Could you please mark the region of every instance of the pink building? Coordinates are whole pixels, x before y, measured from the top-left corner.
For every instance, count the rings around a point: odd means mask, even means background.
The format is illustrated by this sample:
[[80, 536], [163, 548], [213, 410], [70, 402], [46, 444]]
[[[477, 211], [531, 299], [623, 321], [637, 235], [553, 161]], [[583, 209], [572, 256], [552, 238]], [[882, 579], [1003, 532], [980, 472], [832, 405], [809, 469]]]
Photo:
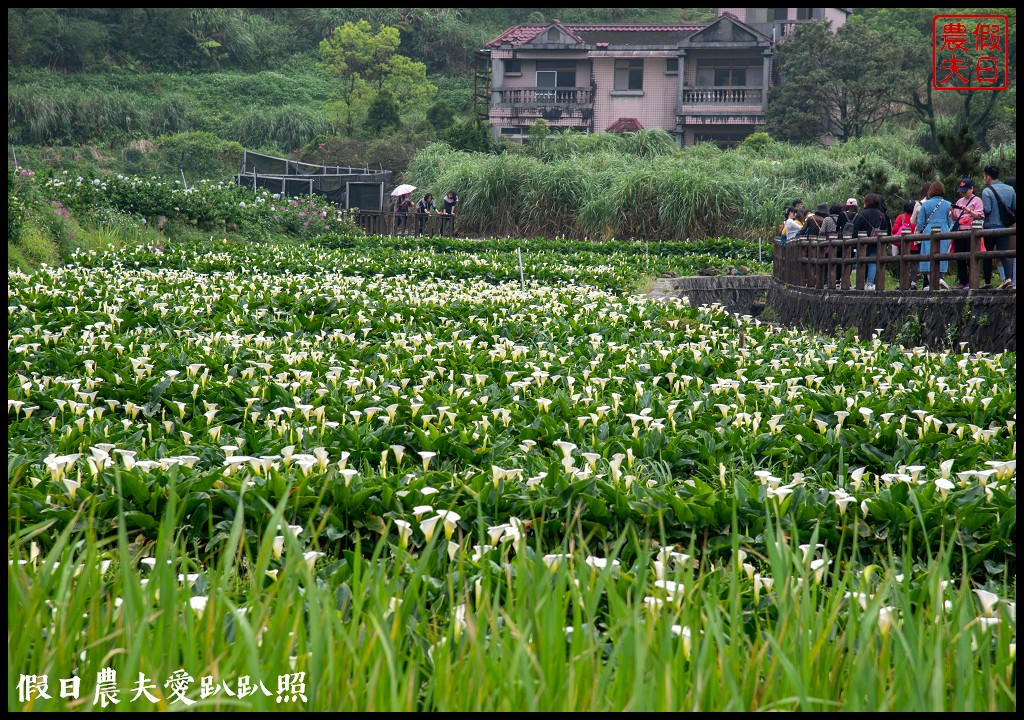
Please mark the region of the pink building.
[[767, 91], [773, 81], [772, 56], [776, 43], [790, 33], [797, 23], [818, 19], [832, 20], [833, 30], [844, 23], [851, 9], [725, 9], [708, 25], [568, 25], [558, 22], [515, 26], [487, 44], [481, 52], [488, 60], [490, 96], [488, 116], [493, 135], [519, 141], [527, 139], [530, 125], [542, 117], [552, 129], [569, 128], [583, 132], [627, 132], [647, 128], [661, 128], [673, 134], [682, 147], [706, 140], [725, 146], [734, 145], [764, 125]]

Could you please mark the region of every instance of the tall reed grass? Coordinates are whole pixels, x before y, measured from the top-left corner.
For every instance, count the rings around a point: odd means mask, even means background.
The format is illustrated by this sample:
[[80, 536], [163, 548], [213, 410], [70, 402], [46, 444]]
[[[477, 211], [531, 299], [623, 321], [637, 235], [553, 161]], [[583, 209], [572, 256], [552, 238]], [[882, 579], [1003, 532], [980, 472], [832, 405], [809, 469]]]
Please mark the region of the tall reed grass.
[[725, 151], [706, 143], [678, 151], [664, 131], [643, 131], [630, 135], [565, 133], [545, 139], [531, 155], [517, 154], [491, 155], [456, 152], [439, 143], [428, 147], [411, 162], [404, 179], [437, 195], [455, 187], [461, 196], [461, 227], [472, 233], [499, 235], [567, 235], [578, 238], [676, 240], [726, 235], [750, 239], [774, 234], [785, 207], [800, 197], [809, 208], [819, 203], [844, 202], [847, 197], [861, 195], [864, 184], [882, 178], [888, 206], [897, 208], [903, 200], [898, 189], [917, 184], [911, 166], [919, 166], [923, 156], [918, 149], [879, 139], [827, 149], [794, 147], [781, 143]]

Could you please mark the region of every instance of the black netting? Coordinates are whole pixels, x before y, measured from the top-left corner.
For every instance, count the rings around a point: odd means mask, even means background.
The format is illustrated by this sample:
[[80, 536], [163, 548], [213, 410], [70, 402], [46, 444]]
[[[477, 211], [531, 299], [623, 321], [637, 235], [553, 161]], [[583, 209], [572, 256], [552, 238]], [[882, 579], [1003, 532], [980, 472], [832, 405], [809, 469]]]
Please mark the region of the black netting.
[[311, 195], [321, 196], [333, 203], [346, 207], [357, 207], [368, 210], [383, 210], [382, 196], [384, 189], [391, 186], [392, 171], [375, 171], [365, 168], [356, 168], [345, 166], [326, 166], [298, 162], [245, 150], [243, 158], [243, 171], [234, 178], [235, 183], [253, 189], [263, 189], [289, 197]]

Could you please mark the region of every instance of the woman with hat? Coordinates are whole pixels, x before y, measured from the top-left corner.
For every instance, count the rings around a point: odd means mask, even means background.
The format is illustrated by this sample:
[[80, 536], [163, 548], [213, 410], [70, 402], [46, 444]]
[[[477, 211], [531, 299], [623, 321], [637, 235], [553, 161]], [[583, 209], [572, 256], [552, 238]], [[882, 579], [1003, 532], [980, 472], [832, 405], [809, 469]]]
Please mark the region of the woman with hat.
[[[960, 196], [955, 205], [950, 210], [950, 218], [953, 222], [955, 230], [966, 231], [970, 230], [975, 220], [984, 220], [984, 211], [982, 199], [974, 193], [972, 179], [964, 177], [959, 183], [957, 191]], [[956, 259], [958, 282], [957, 289], [965, 290], [969, 288], [968, 260], [964, 259]], [[958, 253], [970, 251], [970, 238], [954, 240], [954, 251]], [[985, 280], [986, 284], [991, 284], [991, 266]]]

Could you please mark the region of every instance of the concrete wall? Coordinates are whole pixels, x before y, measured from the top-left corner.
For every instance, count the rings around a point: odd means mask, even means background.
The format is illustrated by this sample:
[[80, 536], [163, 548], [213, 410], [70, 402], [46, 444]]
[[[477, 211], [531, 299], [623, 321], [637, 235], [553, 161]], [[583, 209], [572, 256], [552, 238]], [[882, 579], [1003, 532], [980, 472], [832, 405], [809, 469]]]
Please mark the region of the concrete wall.
[[663, 53], [662, 56], [639, 55], [635, 56], [622, 56], [622, 59], [644, 59], [643, 89], [639, 95], [614, 94], [614, 71], [615, 57], [594, 57], [593, 74], [596, 87], [594, 105], [594, 127], [596, 131], [603, 131], [621, 118], [636, 118], [645, 129], [660, 128], [672, 133], [676, 120], [675, 111], [679, 91], [678, 75], [666, 73], [666, 57], [675, 53]]

